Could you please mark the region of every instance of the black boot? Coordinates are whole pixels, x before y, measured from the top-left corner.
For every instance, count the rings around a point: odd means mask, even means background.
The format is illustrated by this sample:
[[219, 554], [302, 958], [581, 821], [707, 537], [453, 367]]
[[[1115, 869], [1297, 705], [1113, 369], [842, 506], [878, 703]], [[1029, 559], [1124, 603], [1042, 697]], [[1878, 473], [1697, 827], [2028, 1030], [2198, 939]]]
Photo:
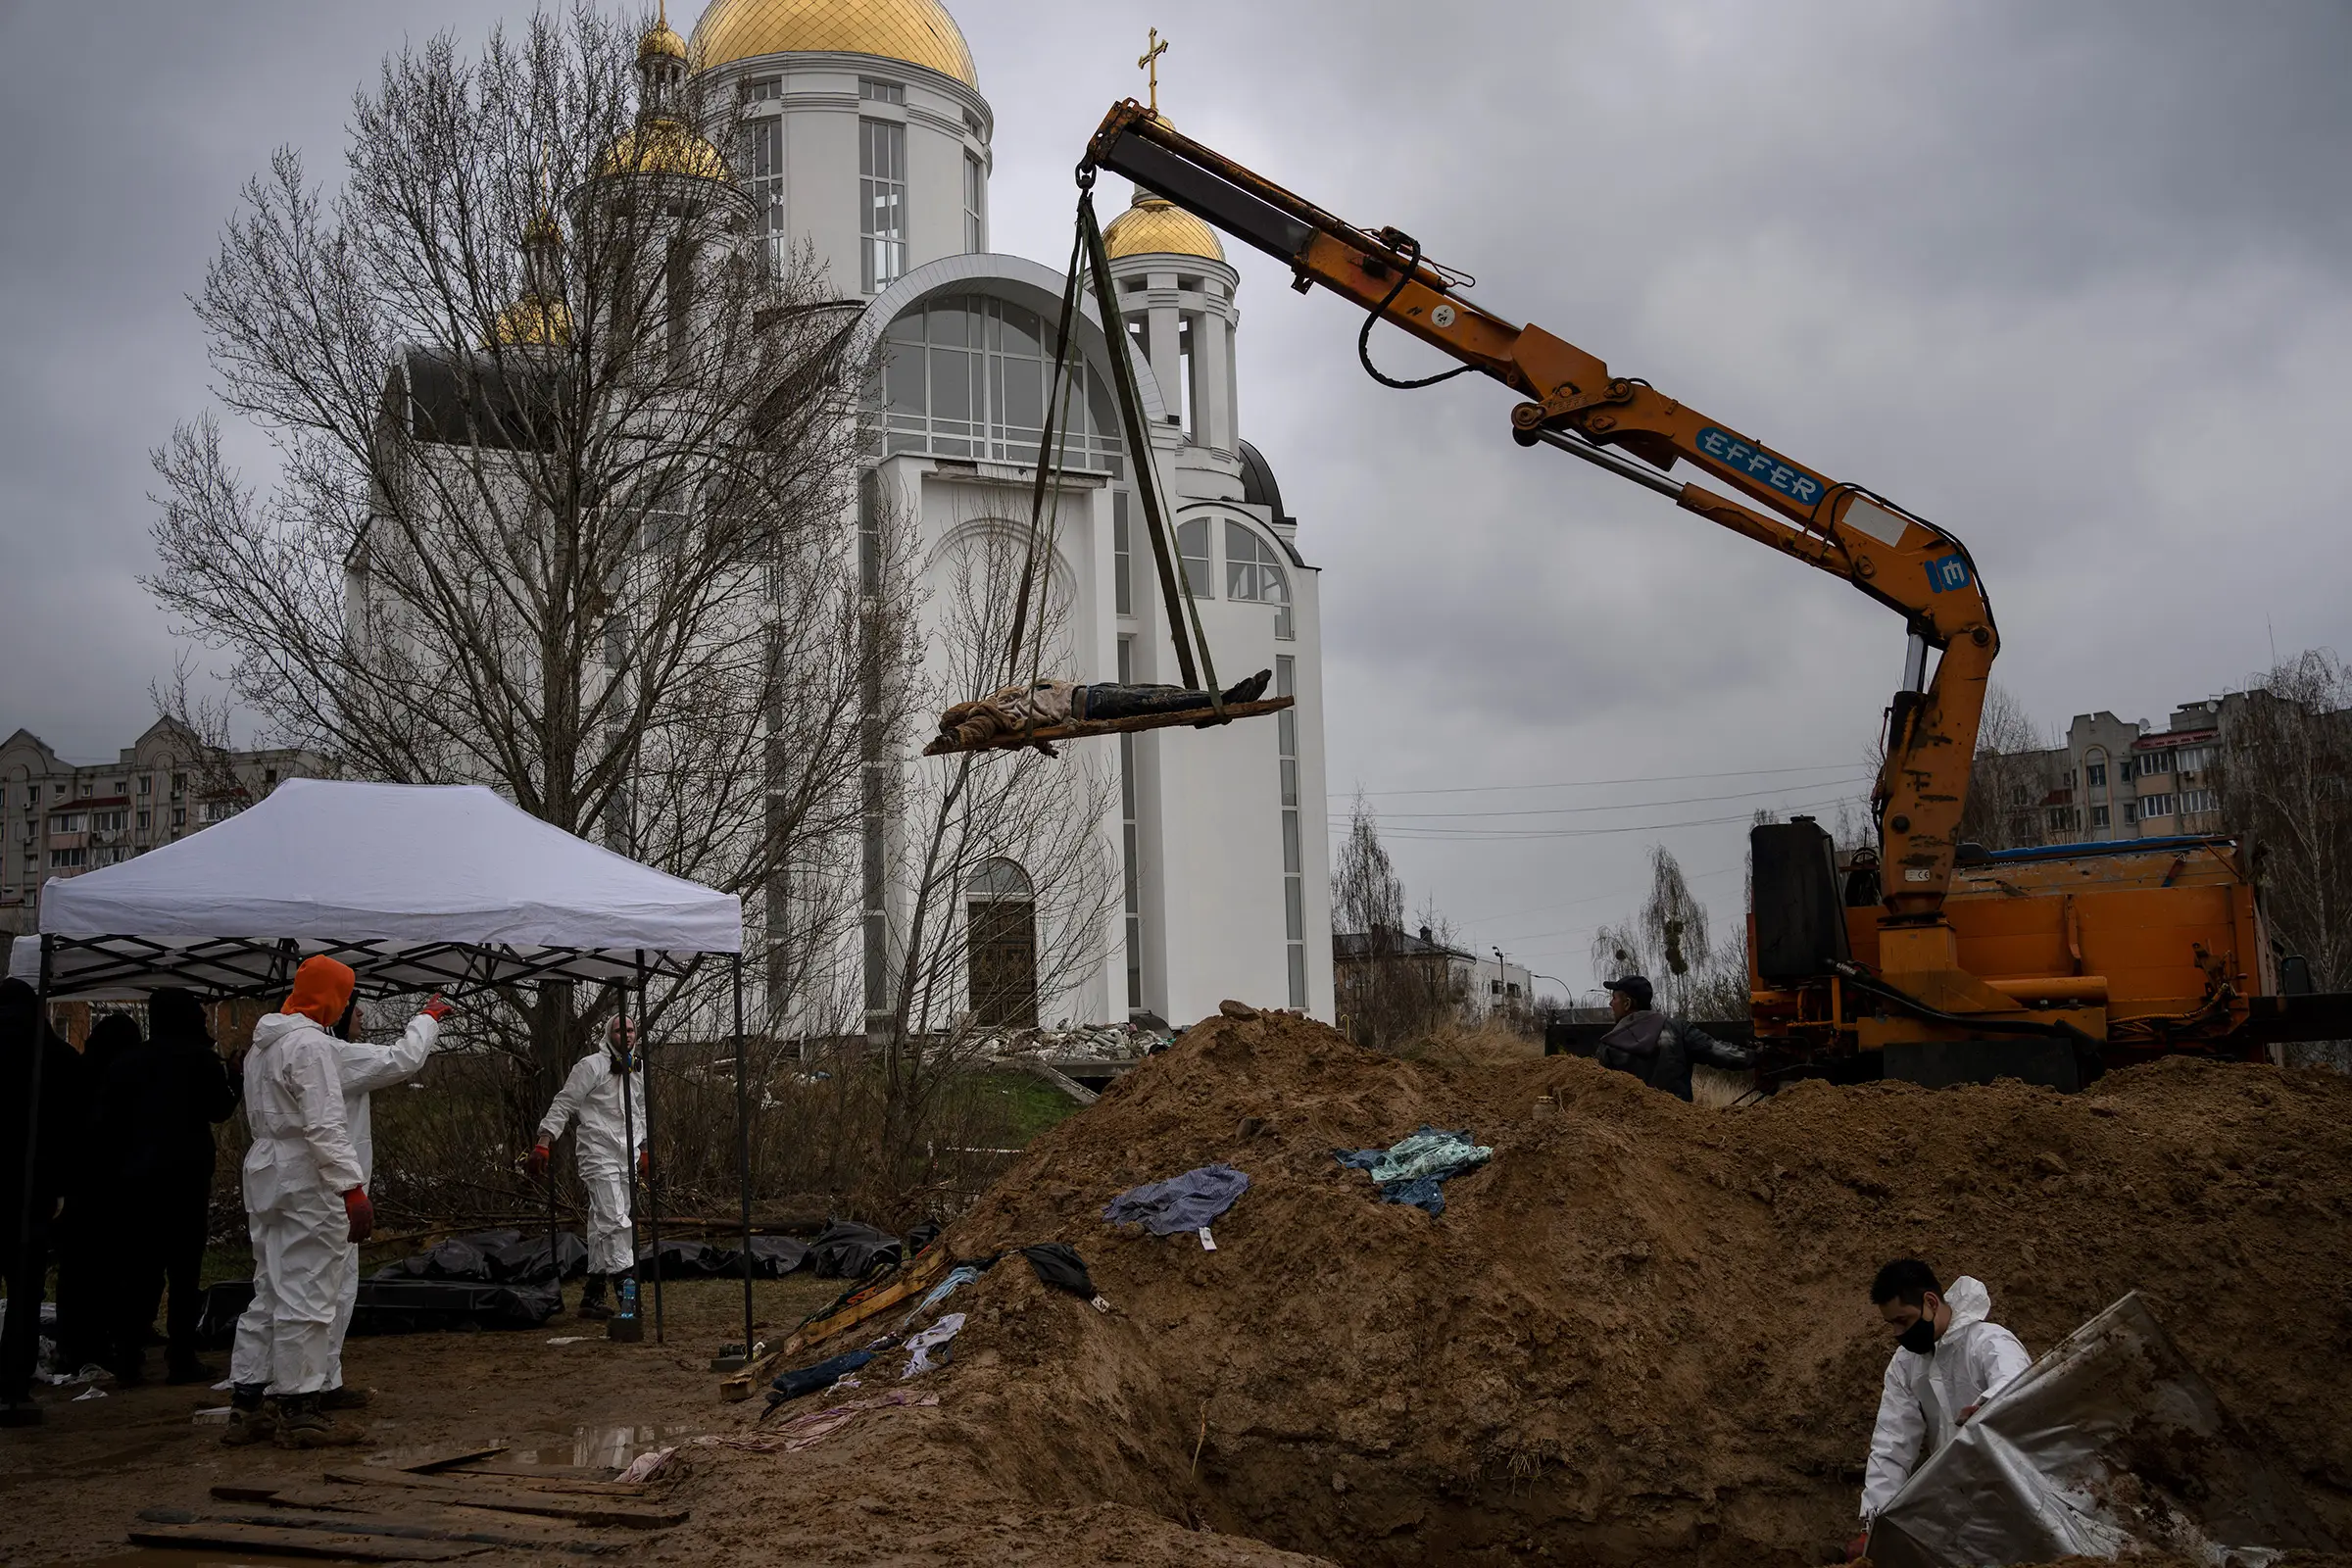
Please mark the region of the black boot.
[[276, 1415], [266, 1398], [266, 1384], [248, 1384], [233, 1386], [228, 1426], [220, 1439], [224, 1446], [239, 1446], [273, 1440], [277, 1427]]
[[605, 1320], [612, 1317], [612, 1309], [608, 1300], [609, 1275], [592, 1272], [587, 1275], [578, 1313], [584, 1319]]

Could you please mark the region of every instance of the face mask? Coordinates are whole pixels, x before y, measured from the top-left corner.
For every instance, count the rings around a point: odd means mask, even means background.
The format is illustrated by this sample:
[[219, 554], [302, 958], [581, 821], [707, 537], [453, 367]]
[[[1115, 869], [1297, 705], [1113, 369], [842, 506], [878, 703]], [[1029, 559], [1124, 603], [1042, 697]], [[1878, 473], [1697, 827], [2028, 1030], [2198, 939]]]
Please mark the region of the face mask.
[[1900, 1335], [1897, 1342], [1902, 1348], [1924, 1355], [1932, 1352], [1936, 1342], [1936, 1329], [1932, 1318], [1924, 1315]]

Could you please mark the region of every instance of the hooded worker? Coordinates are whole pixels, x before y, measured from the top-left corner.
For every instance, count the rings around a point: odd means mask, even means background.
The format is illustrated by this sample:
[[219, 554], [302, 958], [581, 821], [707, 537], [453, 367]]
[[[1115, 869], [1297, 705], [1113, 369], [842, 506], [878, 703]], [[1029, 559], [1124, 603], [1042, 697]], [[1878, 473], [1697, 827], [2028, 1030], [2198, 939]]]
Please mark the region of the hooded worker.
[[[314, 1447], [339, 1440], [320, 1400], [333, 1372], [332, 1334], [353, 1244], [366, 1241], [374, 1223], [363, 1166], [351, 1140], [332, 1027], [344, 1014], [357, 982], [352, 968], [320, 955], [304, 960], [283, 1008], [258, 1022], [243, 1067], [244, 1101], [252, 1142], [243, 1166], [243, 1187], [256, 1261], [254, 1299], [238, 1323], [231, 1366], [231, 1423], [222, 1441], [237, 1446], [274, 1435], [281, 1447]], [[266, 1395], [277, 1402], [274, 1416], [265, 1406]]]
[[543, 1119], [527, 1165], [532, 1175], [543, 1176], [550, 1166], [552, 1146], [576, 1116], [578, 1127], [575, 1153], [578, 1174], [589, 1200], [588, 1275], [579, 1312], [586, 1318], [609, 1318], [608, 1289], [613, 1277], [633, 1270], [632, 1164], [640, 1175], [646, 1171], [644, 1080], [635, 1027], [623, 1016], [612, 1018], [603, 1047], [577, 1061]]
[[[367, 1185], [373, 1186], [371, 1093], [406, 1082], [421, 1070], [436, 1047], [441, 1020], [453, 1008], [437, 994], [412, 1019], [397, 1042], [381, 1046], [360, 1038], [359, 1003], [353, 1002], [332, 1033], [349, 1135]], [[329, 1378], [321, 1396], [322, 1409], [364, 1408], [369, 1401], [367, 1391], [346, 1386], [342, 1374], [341, 1353], [355, 1310], [360, 1267], [359, 1243], [351, 1242], [331, 1334]]]
[[139, 1205], [139, 1219], [110, 1241], [123, 1251], [123, 1314], [117, 1341], [126, 1354], [137, 1355], [168, 1290], [167, 1372], [172, 1383], [211, 1382], [219, 1374], [196, 1354], [200, 1272], [209, 1226], [209, 1208], [216, 1154], [213, 1127], [234, 1112], [237, 1098], [211, 1037], [199, 999], [185, 989], [170, 987], [154, 991], [148, 1003], [149, 1037], [115, 1062], [105, 1092], [106, 1117], [122, 1144], [122, 1186]]
[[1899, 1333], [1886, 1372], [1860, 1504], [1865, 1530], [1848, 1551], [1857, 1557], [1866, 1546], [1869, 1522], [1893, 1499], [1922, 1461], [1946, 1444], [1977, 1410], [2031, 1365], [2032, 1358], [2014, 1333], [1989, 1321], [1989, 1291], [1977, 1279], [1962, 1275], [1944, 1290], [1928, 1263], [1907, 1257], [1887, 1263], [1878, 1272], [1870, 1294], [1884, 1320]]
[[57, 1225], [57, 1362], [67, 1369], [103, 1364], [121, 1384], [137, 1384], [144, 1376], [145, 1329], [132, 1331], [127, 1320], [129, 1275], [122, 1238], [128, 1227], [128, 1204], [142, 1197], [129, 1183], [127, 1166], [139, 1147], [121, 1115], [118, 1070], [145, 1045], [135, 1018], [116, 1011], [96, 1020], [81, 1051], [86, 1091], [85, 1121], [70, 1141], [63, 1206]]
[[[81, 1129], [85, 1100], [82, 1057], [46, 1025], [35, 989], [14, 978], [0, 980], [0, 1269], [6, 1270], [8, 1311], [0, 1331], [0, 1427], [32, 1424], [42, 1419], [40, 1409], [30, 1401], [30, 1386], [39, 1351], [39, 1304], [44, 1295], [56, 1215], [74, 1141]], [[38, 1060], [38, 1115], [31, 1085]], [[30, 1190], [26, 1187], [28, 1154], [32, 1165]]]

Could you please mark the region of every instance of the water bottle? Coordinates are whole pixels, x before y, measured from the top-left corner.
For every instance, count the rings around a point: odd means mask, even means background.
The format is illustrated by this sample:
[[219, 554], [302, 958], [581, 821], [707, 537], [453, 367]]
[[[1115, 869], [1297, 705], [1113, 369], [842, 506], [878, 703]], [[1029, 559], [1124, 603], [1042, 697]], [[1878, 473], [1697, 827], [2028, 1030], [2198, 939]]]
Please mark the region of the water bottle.
[[633, 1317], [637, 1315], [638, 1293], [636, 1280], [632, 1276], [623, 1278], [620, 1288], [618, 1309], [619, 1315]]
[[622, 1278], [618, 1289], [615, 1314], [607, 1324], [607, 1339], [630, 1343], [640, 1343], [643, 1337], [643, 1326], [638, 1314], [638, 1287], [634, 1276]]

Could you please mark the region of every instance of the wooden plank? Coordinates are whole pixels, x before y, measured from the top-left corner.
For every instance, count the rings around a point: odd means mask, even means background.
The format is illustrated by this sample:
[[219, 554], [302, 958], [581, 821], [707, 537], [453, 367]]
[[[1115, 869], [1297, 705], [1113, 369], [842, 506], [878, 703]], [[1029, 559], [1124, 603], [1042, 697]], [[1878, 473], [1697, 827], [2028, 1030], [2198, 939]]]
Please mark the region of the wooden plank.
[[[1212, 710], [1202, 709], [1167, 713], [1147, 713], [1109, 719], [1091, 719], [1039, 727], [1025, 734], [1017, 732], [998, 737], [979, 746], [958, 747], [943, 738], [934, 739], [924, 750], [925, 757], [1001, 749], [1016, 749], [1040, 742], [1048, 743], [1109, 734], [1187, 725], [1211, 728], [1218, 722]], [[1257, 716], [1294, 707], [1295, 698], [1284, 697], [1226, 705], [1224, 712], [1229, 719]]]
[[547, 1464], [509, 1459], [500, 1459], [465, 1465], [458, 1474], [468, 1475], [538, 1478], [612, 1484], [619, 1467]]
[[721, 1381], [721, 1398], [740, 1401], [770, 1375], [777, 1362], [899, 1304], [937, 1282], [948, 1259], [945, 1248], [936, 1244], [877, 1294], [819, 1322], [805, 1324], [779, 1347], [750, 1366]]
[[478, 1555], [491, 1549], [486, 1544], [431, 1540], [401, 1540], [385, 1537], [221, 1522], [180, 1524], [136, 1524], [128, 1533], [128, 1541], [135, 1545], [270, 1551], [289, 1555], [373, 1562], [441, 1562]]
[[611, 1555], [635, 1548], [642, 1538], [585, 1538], [574, 1529], [555, 1526], [539, 1527], [537, 1522], [514, 1516], [512, 1527], [491, 1527], [478, 1520], [448, 1515], [416, 1516], [338, 1513], [306, 1513], [292, 1507], [257, 1505], [199, 1513], [182, 1509], [153, 1508], [140, 1511], [141, 1522], [165, 1524], [220, 1523], [429, 1541], [451, 1541], [525, 1550], [550, 1550], [588, 1555]]
[[493, 1458], [509, 1451], [510, 1445], [501, 1444], [490, 1446], [451, 1449], [433, 1455], [421, 1461], [397, 1467], [404, 1471], [416, 1474], [427, 1474], [478, 1460]]
[[368, 1480], [350, 1483], [437, 1492], [458, 1489], [507, 1494], [549, 1494], [635, 1498], [651, 1495], [655, 1490], [645, 1484], [574, 1480], [567, 1478], [460, 1470], [420, 1477], [402, 1471], [364, 1469], [348, 1473]]
[[682, 1524], [688, 1516], [685, 1509], [619, 1499], [602, 1500], [551, 1493], [487, 1488], [477, 1485], [452, 1485], [435, 1478], [335, 1471], [324, 1476], [331, 1483], [352, 1486], [407, 1489], [428, 1493], [436, 1500], [457, 1505], [563, 1519], [585, 1525], [651, 1529]]

